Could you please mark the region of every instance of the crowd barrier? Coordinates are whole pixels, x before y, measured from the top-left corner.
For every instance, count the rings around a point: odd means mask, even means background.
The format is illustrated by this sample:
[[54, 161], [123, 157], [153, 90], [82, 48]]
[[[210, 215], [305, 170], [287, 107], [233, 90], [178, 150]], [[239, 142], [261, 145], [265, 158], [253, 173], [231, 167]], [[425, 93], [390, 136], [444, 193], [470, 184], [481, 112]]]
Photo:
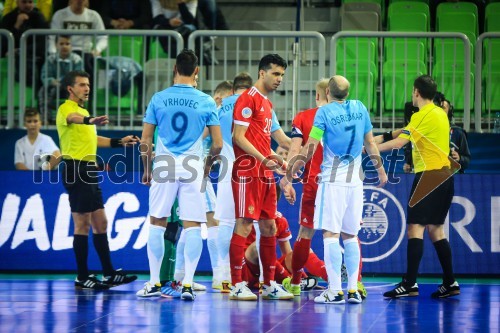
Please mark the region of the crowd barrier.
[[[0, 222], [0, 271], [75, 271], [76, 266], [72, 249], [73, 237], [73, 225], [67, 196], [61, 183], [57, 181], [58, 172], [39, 172], [34, 174], [29, 172], [0, 171], [0, 176], [3, 184], [0, 188], [1, 217]], [[500, 181], [500, 175], [465, 175], [455, 175], [455, 196], [444, 228], [453, 248], [453, 264], [456, 274], [483, 275], [498, 275], [500, 270], [500, 189], [497, 185]], [[359, 234], [363, 259], [363, 274], [402, 274], [406, 268], [406, 206], [413, 175], [397, 174], [383, 190], [366, 184], [364, 191], [364, 222]], [[148, 229], [148, 188], [140, 183], [141, 174], [136, 171], [122, 174], [102, 173], [102, 188], [108, 222], [109, 242], [115, 266], [131, 271], [148, 271], [146, 248]], [[419, 273], [439, 274], [441, 269], [430, 240], [426, 236], [424, 254]], [[294, 240], [298, 232], [298, 204], [291, 206], [282, 198], [277, 207], [288, 220]], [[198, 267], [198, 272], [210, 272], [211, 268], [206, 245]], [[323, 259], [322, 235], [318, 232], [313, 240], [312, 248]], [[89, 263], [92, 270], [100, 270], [99, 261], [94, 250], [90, 247]], [[297, 197], [301, 196], [301, 186], [297, 186]]]

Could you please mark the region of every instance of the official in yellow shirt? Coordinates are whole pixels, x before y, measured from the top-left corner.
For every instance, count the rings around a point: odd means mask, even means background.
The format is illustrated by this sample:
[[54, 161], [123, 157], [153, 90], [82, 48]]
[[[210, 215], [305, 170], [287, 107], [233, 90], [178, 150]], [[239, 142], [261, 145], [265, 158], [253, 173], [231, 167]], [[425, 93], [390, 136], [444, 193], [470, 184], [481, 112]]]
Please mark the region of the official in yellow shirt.
[[[135, 144], [139, 139], [132, 135], [121, 138], [111, 139], [97, 135], [96, 126], [108, 124], [108, 116], [91, 117], [89, 113], [84, 107], [89, 98], [90, 91], [89, 74], [83, 71], [73, 71], [68, 73], [63, 82], [67, 90], [69, 97], [60, 107], [57, 114], [56, 123], [60, 142], [63, 161], [62, 174], [63, 184], [68, 193], [71, 210], [74, 223], [74, 235], [73, 246], [77, 264], [78, 275], [75, 281], [75, 289], [89, 289], [102, 290], [136, 280], [137, 276], [125, 274], [122, 270], [114, 270], [111, 260], [107, 234], [107, 221], [104, 209], [102, 193], [98, 183], [98, 171], [96, 163], [97, 147], [121, 147]], [[88, 236], [91, 226], [93, 233], [93, 244], [99, 256], [103, 270], [103, 279], [98, 279], [94, 274], [89, 274], [87, 265], [88, 249]]]
[[378, 146], [381, 152], [399, 148], [411, 141], [413, 147], [412, 152], [415, 171], [415, 176], [407, 209], [408, 236], [407, 257], [407, 270], [404, 279], [392, 290], [383, 294], [385, 298], [395, 298], [418, 295], [417, 273], [423, 254], [423, 236], [426, 229], [434, 246], [443, 270], [443, 283], [439, 286], [437, 291], [430, 295], [434, 298], [444, 298], [460, 294], [460, 288], [454, 276], [452, 264], [451, 248], [444, 232], [444, 223], [450, 207], [454, 193], [453, 173], [459, 169], [459, 164], [449, 157], [450, 126], [446, 113], [432, 102], [437, 90], [437, 85], [430, 76], [424, 75], [415, 79], [412, 97], [413, 105], [419, 108], [418, 112], [413, 114], [410, 123], [401, 132], [397, 138], [383, 143]]

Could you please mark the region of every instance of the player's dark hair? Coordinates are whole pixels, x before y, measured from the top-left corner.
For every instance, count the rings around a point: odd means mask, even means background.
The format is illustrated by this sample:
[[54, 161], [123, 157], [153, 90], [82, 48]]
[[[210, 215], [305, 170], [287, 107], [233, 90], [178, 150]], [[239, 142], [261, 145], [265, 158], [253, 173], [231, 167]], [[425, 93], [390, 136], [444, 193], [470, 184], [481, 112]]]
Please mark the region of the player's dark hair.
[[232, 89], [233, 91], [233, 83], [229, 80], [225, 80], [218, 84], [215, 89], [214, 94], [220, 93], [231, 92]]
[[445, 101], [446, 102], [447, 102], [449, 106], [449, 109], [447, 114], [448, 116], [449, 121], [452, 122], [454, 108], [450, 101], [447, 99], [443, 93], [438, 91], [435, 95], [433, 100], [434, 104], [442, 108]]
[[176, 56], [176, 68], [179, 75], [188, 77], [192, 75], [198, 65], [198, 58], [195, 53], [195, 52], [189, 49], [184, 49]]
[[253, 82], [252, 78], [248, 72], [243, 72], [241, 73], [240, 73], [234, 78], [233, 83], [233, 87], [234, 91], [236, 91], [242, 89], [247, 89], [253, 86]]
[[435, 81], [428, 75], [422, 75], [417, 78], [414, 82], [414, 88], [418, 90], [419, 94], [425, 99], [433, 100], [435, 95], [436, 95], [437, 89], [437, 85]]
[[275, 64], [276, 65], [284, 68], [285, 69], [287, 68], [287, 64], [286, 62], [280, 55], [276, 54], [269, 54], [267, 55], [266, 55], [262, 58], [261, 59], [259, 63], [259, 71], [262, 70], [268, 70], [271, 68], [271, 64]]

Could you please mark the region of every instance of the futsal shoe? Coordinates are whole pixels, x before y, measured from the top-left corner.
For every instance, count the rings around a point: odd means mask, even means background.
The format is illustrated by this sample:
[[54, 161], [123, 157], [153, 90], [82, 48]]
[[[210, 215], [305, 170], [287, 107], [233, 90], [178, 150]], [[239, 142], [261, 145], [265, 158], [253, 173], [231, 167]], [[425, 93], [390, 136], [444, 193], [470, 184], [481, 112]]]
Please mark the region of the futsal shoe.
[[350, 303], [353, 303], [358, 304], [362, 303], [362, 298], [358, 291], [354, 290], [349, 290], [348, 293], [347, 301]]
[[169, 281], [162, 287], [161, 288], [161, 296], [167, 298], [180, 298], [181, 296], [181, 291], [178, 287], [175, 281]]
[[191, 285], [187, 284], [186, 284], [184, 285], [183, 285], [181, 293], [181, 299], [184, 300], [194, 301], [196, 294], [194, 293], [192, 288]]
[[367, 297], [367, 291], [364, 285], [361, 281], [358, 281], [357, 284], [357, 288], [360, 295], [363, 300]]
[[291, 284], [291, 277], [286, 277], [288, 278], [283, 279], [282, 284], [283, 288], [287, 291], [295, 296], [300, 296], [301, 292], [301, 285], [299, 285]]
[[192, 289], [195, 291], [205, 291], [207, 290], [206, 286], [195, 282], [193, 282]]
[[319, 296], [315, 297], [314, 301], [315, 303], [332, 304], [344, 304], [345, 302], [344, 293], [341, 291], [336, 292], [328, 288], [322, 292]]
[[144, 288], [136, 292], [136, 296], [143, 298], [154, 297], [161, 296], [161, 283], [151, 284], [149, 281], [144, 284]]
[[459, 285], [457, 281], [454, 282], [454, 283], [448, 286], [442, 284], [439, 286], [437, 291], [431, 294], [432, 299], [433, 298], [445, 298], [453, 296], [456, 296], [460, 294], [460, 289]]
[[111, 287], [115, 287], [120, 285], [127, 284], [136, 280], [138, 276], [134, 275], [128, 275], [124, 273], [121, 269], [117, 269], [113, 275], [109, 276], [103, 277], [102, 283], [110, 286]]
[[90, 274], [85, 280], [81, 280], [81, 281], [76, 278], [74, 284], [76, 289], [80, 290], [84, 289], [99, 290], [106, 290], [110, 288], [110, 286], [101, 282], [102, 281], [98, 280], [94, 274]]
[[264, 286], [262, 294], [262, 298], [268, 300], [289, 300], [294, 298], [293, 294], [285, 290], [282, 285], [279, 284], [274, 281], [270, 281], [270, 285], [268, 286], [264, 284]]
[[383, 296], [386, 298], [390, 298], [411, 297], [418, 296], [419, 294], [418, 288], [418, 284], [416, 283], [412, 285], [408, 284], [404, 278], [401, 283], [397, 284], [394, 289], [384, 293]]
[[229, 298], [230, 300], [251, 301], [256, 301], [257, 299], [257, 295], [256, 295], [248, 288], [247, 284], [248, 283], [244, 281], [242, 282], [236, 283], [231, 290], [229, 294]]
[[222, 292], [222, 282], [218, 280], [214, 279], [213, 278], [212, 285], [212, 290], [215, 292]]
[[230, 293], [231, 289], [232, 286], [230, 282], [226, 280], [223, 280], [221, 284], [222, 288], [221, 289], [221, 293]]
[[317, 278], [315, 277], [309, 276], [305, 278], [302, 278], [300, 283], [300, 287], [302, 291], [308, 291], [312, 290], [317, 286], [318, 282]]

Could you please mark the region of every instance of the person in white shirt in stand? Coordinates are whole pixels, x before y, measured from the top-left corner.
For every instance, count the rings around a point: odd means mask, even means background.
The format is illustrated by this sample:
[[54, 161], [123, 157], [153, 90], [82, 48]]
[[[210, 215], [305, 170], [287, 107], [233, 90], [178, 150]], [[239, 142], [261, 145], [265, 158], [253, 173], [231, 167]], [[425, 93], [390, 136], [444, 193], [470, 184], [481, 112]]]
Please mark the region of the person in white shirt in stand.
[[28, 134], [18, 140], [15, 145], [15, 155], [14, 162], [17, 170], [51, 170], [57, 166], [61, 154], [58, 147], [50, 136], [40, 133], [40, 130], [42, 123], [39, 111], [34, 108], [27, 108], [24, 114], [24, 123]]

